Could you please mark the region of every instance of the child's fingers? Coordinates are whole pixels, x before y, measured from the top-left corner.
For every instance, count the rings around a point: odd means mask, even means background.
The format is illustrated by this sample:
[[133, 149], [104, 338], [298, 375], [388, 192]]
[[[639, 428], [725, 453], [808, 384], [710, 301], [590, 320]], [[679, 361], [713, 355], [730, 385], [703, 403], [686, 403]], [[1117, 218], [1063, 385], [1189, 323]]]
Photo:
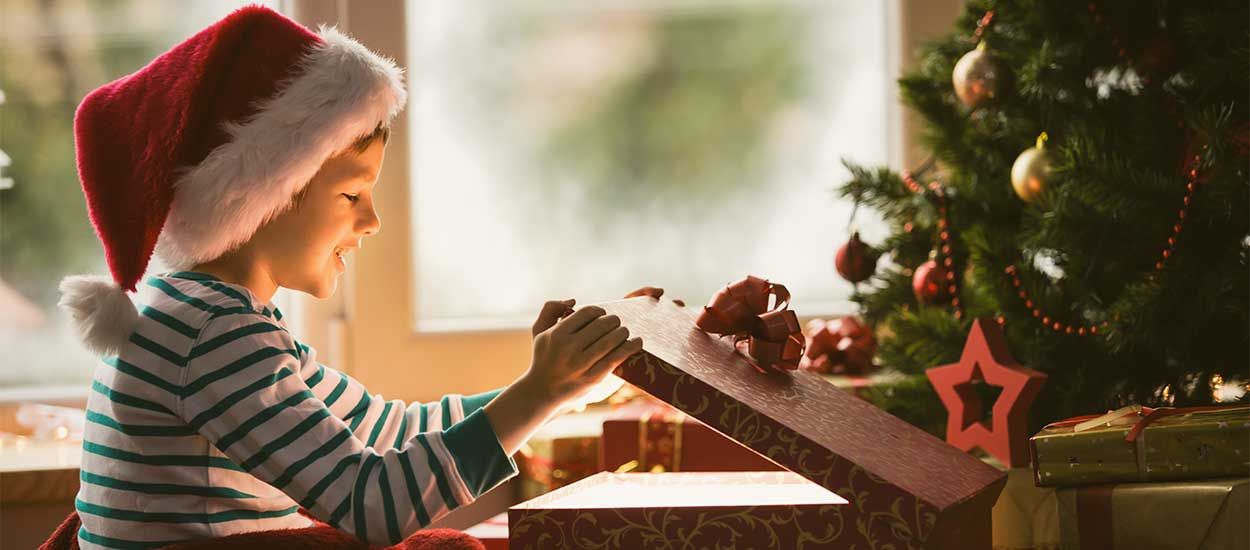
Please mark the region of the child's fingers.
[[626, 299], [642, 296], [648, 296], [654, 299], [658, 299], [664, 294], [664, 289], [650, 286], [644, 286], [625, 295]]
[[642, 350], [643, 344], [641, 337], [634, 337], [623, 342], [598, 361], [587, 371], [587, 375], [593, 380], [599, 380], [605, 376], [634, 354]]
[[629, 332], [627, 328], [618, 325], [592, 342], [584, 349], [583, 354], [588, 363], [592, 363], [600, 359], [622, 343], [629, 337]]
[[598, 340], [613, 330], [621, 326], [620, 320], [618, 316], [609, 314], [598, 318], [589, 323], [581, 329], [574, 333], [572, 339], [576, 346], [576, 351], [584, 352], [588, 349]]
[[591, 322], [605, 315], [606, 311], [602, 308], [598, 306], [586, 306], [577, 310], [572, 314], [559, 321], [553, 330], [553, 334], [562, 335], [572, 334], [578, 331]]
[[537, 335], [547, 330], [553, 326], [562, 318], [572, 312], [572, 306], [576, 301], [573, 299], [556, 301], [549, 301], [545, 303], [536, 320], [532, 327], [533, 335]]

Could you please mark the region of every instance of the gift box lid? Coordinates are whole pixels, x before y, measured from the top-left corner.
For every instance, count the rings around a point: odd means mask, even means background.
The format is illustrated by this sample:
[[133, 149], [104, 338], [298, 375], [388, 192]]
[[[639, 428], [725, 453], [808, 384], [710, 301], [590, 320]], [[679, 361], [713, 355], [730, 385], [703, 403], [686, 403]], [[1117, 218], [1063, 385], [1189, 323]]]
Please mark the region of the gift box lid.
[[731, 340], [703, 332], [695, 326], [695, 312], [665, 300], [641, 297], [598, 304], [643, 341], [643, 350], [618, 367], [616, 374], [637, 387], [784, 467], [848, 500], [843, 514], [869, 531], [904, 531], [912, 541], [924, 545], [954, 536], [963, 523], [988, 521], [990, 511], [1005, 481], [1004, 473], [822, 379], [818, 374], [800, 370], [763, 374], [735, 348]]

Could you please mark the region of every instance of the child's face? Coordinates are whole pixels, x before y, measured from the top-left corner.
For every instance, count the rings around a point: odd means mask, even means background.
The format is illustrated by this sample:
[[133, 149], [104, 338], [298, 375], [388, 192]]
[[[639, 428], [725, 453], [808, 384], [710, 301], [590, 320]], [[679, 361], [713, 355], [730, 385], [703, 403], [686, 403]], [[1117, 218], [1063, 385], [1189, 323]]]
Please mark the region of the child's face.
[[346, 265], [343, 256], [360, 247], [363, 237], [374, 234], [380, 229], [380, 221], [374, 209], [373, 189], [384, 159], [385, 145], [382, 139], [374, 139], [362, 153], [350, 148], [345, 152], [326, 161], [308, 185], [297, 205], [272, 220], [256, 233], [253, 240], [262, 253], [273, 281], [279, 286], [308, 293], [319, 298], [329, 297], [336, 288], [338, 276], [344, 272]]

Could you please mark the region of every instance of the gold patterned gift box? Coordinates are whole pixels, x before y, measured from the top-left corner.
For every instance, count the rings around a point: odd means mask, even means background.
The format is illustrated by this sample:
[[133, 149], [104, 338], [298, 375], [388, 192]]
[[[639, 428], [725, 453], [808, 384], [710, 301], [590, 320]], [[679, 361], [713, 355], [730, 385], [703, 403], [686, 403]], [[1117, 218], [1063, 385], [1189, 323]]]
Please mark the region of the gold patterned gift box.
[[823, 380], [818, 374], [804, 371], [763, 372], [736, 351], [733, 343], [697, 330], [692, 314], [668, 302], [639, 298], [599, 304], [643, 339], [644, 349], [617, 368], [616, 375], [719, 433], [734, 440], [789, 471], [776, 472], [601, 473], [509, 509], [510, 547], [514, 550], [553, 548], [801, 548], [988, 549], [990, 545], [991, 509], [1006, 477], [998, 470]]
[[1030, 445], [1036, 483], [1041, 486], [1059, 486], [1097, 483], [1199, 479], [1250, 475], [1250, 406], [1240, 406], [1158, 409], [1134, 406], [1120, 409], [1101, 416], [1080, 417], [1050, 424], [1030, 439]]
[[1010, 470], [1008, 482], [993, 510], [994, 550], [1226, 550], [1250, 548], [1250, 477], [1148, 483], [1132, 483], [1062, 487], [1037, 487], [1028, 468]]

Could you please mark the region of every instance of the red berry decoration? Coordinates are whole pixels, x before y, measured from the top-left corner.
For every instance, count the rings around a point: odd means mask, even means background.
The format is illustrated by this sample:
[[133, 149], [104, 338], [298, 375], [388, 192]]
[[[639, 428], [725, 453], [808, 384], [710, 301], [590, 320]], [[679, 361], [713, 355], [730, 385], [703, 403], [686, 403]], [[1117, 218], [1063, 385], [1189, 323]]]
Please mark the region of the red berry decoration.
[[846, 280], [853, 283], [863, 282], [873, 275], [879, 255], [859, 238], [859, 233], [855, 232], [845, 244], [838, 249], [835, 258], [835, 269]]
[[933, 260], [929, 260], [916, 268], [913, 277], [913, 291], [918, 301], [925, 304], [940, 304], [949, 301], [952, 297], [950, 290], [952, 286], [948, 280], [948, 270]]

